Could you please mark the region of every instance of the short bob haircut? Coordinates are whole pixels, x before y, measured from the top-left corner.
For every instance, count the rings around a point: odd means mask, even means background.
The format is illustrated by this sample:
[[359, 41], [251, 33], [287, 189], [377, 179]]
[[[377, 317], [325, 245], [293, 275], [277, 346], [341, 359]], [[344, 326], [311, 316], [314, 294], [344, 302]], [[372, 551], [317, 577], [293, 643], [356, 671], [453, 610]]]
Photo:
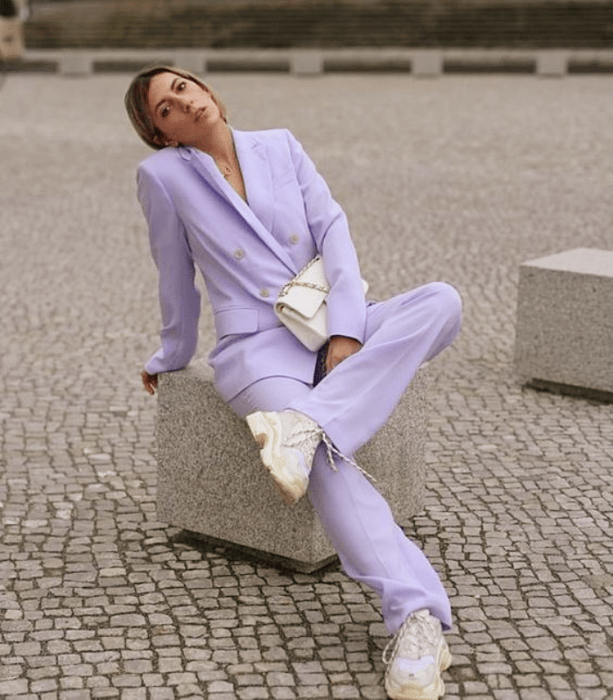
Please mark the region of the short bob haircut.
[[211, 94], [214, 101], [219, 107], [222, 119], [227, 122], [227, 115], [225, 106], [212, 90], [195, 75], [183, 69], [161, 65], [155, 65], [143, 69], [134, 77], [125, 95], [125, 105], [129, 118], [137, 133], [146, 144], [155, 149], [160, 150], [165, 147], [164, 140], [166, 136], [153, 124], [153, 120], [148, 107], [148, 93], [151, 80], [157, 74], [167, 72], [176, 74], [199, 85]]

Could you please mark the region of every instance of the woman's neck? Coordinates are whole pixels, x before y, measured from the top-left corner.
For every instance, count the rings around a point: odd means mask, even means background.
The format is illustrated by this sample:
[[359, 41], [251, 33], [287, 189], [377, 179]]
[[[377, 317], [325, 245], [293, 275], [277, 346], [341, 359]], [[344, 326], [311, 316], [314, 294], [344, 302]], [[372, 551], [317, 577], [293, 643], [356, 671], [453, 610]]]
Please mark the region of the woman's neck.
[[194, 144], [201, 150], [207, 153], [218, 162], [231, 162], [234, 158], [234, 144], [231, 130], [225, 122], [220, 122], [216, 128], [209, 131], [206, 139], [199, 144]]

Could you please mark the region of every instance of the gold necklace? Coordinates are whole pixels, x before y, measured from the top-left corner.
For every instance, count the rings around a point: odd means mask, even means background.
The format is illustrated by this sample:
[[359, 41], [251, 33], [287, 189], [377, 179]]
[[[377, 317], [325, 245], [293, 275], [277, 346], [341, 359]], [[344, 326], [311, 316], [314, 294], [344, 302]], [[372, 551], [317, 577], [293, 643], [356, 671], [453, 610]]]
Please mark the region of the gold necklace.
[[[220, 164], [220, 163], [216, 161], [217, 166], [220, 171], [226, 180], [233, 174], [234, 165], [230, 162], [225, 162]], [[232, 155], [236, 160], [237, 158], [236, 153], [234, 147]]]
[[227, 179], [231, 176], [232, 172], [232, 166], [229, 164], [218, 165], [218, 167], [225, 179]]
[[[235, 166], [231, 161], [227, 162], [221, 163], [215, 159], [215, 162], [219, 170], [223, 176], [227, 181], [233, 173]], [[235, 163], [238, 168], [238, 159], [235, 146], [234, 141], [232, 141], [232, 151], [230, 157]]]

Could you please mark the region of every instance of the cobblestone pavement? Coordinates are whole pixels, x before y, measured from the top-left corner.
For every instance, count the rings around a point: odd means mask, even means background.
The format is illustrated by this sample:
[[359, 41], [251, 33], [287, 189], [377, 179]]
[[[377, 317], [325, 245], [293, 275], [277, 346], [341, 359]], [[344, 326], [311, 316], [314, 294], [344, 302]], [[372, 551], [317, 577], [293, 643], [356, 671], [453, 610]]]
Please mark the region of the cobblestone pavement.
[[[157, 343], [156, 277], [135, 195], [134, 169], [148, 151], [131, 134], [121, 102], [129, 75], [99, 75], [82, 79], [14, 74], [0, 91], [1, 401], [0, 697], [10, 700], [238, 700], [309, 698], [383, 698], [381, 650], [387, 641], [375, 598], [369, 591], [349, 581], [336, 565], [311, 575], [290, 573], [219, 549], [199, 548], [156, 518], [155, 402], [140, 389], [138, 371]], [[456, 284], [465, 300], [465, 326], [459, 341], [434, 363], [427, 454], [430, 470], [427, 506], [408, 530], [436, 565], [453, 600], [456, 628], [448, 635], [455, 663], [445, 675], [448, 700], [601, 700], [613, 698], [613, 406], [526, 390], [515, 375], [512, 362], [518, 265], [523, 261], [574, 247], [611, 248], [613, 213], [612, 129], [613, 85], [609, 76], [586, 76], [544, 81], [532, 76], [450, 76], [428, 81], [399, 75], [330, 75], [306, 80], [284, 75], [219, 74], [211, 76], [239, 128], [289, 126], [304, 143], [348, 212], [370, 290], [379, 298], [436, 278]], [[200, 352], [205, 354], [211, 338], [210, 318], [204, 314]]]

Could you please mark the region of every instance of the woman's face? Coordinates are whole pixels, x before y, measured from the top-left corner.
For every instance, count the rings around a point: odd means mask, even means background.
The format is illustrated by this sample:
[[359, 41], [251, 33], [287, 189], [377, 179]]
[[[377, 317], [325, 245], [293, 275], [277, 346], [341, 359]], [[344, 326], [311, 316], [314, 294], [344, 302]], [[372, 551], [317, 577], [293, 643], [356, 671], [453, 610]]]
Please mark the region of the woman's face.
[[178, 145], [193, 146], [201, 144], [211, 126], [222, 120], [220, 110], [208, 91], [193, 81], [171, 72], [164, 72], [154, 75], [150, 82], [147, 99], [148, 106], [155, 126], [165, 135], [164, 145]]

